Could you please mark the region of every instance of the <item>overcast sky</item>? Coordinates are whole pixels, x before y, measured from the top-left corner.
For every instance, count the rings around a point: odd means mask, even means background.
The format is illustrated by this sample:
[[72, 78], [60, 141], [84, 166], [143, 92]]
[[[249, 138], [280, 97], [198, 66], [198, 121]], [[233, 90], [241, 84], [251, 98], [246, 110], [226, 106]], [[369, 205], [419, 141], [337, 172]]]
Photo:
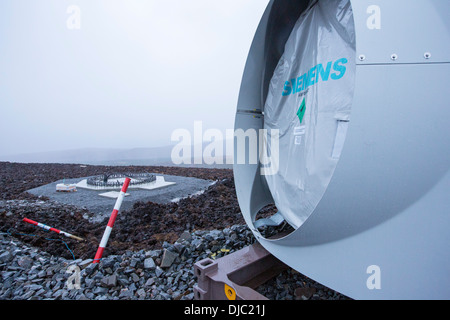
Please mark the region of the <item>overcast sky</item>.
[[203, 129], [214, 128], [224, 131], [234, 127], [234, 118], [241, 79], [251, 41], [269, 0], [70, 0], [0, 0], [0, 132], [1, 136], [0, 155], [91, 147], [108, 148], [131, 148], [169, 145], [172, 131], [181, 128], [193, 131], [194, 120], [203, 121]]

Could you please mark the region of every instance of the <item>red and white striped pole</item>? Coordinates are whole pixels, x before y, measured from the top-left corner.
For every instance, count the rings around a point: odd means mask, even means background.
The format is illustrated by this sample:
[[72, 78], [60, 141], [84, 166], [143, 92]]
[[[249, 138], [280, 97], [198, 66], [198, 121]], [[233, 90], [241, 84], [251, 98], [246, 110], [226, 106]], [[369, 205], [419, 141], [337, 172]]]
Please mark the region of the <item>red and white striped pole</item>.
[[67, 237], [75, 239], [79, 241], [83, 241], [85, 240], [81, 238], [73, 235], [69, 233], [65, 232], [49, 226], [32, 220], [27, 218], [24, 218], [23, 221], [28, 223], [42, 228], [46, 230], [55, 232], [59, 234], [61, 234]]
[[114, 224], [124, 197], [127, 190], [130, 182], [132, 180], [129, 178], [125, 178], [125, 180], [119, 195], [117, 199], [106, 228], [102, 238], [98, 249], [94, 258], [93, 263], [99, 263], [101, 258], [102, 258], [103, 252], [106, 246]]

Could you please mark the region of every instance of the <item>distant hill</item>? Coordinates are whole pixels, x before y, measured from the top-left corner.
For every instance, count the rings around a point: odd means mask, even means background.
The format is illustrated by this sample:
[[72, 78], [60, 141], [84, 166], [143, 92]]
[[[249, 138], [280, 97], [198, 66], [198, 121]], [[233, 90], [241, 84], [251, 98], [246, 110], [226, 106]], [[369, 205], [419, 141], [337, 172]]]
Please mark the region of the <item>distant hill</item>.
[[171, 145], [166, 147], [150, 148], [116, 149], [98, 148], [88, 148], [54, 151], [18, 154], [7, 156], [2, 156], [1, 159], [7, 161], [27, 163], [72, 163], [97, 164], [114, 161], [125, 162], [136, 160], [136, 161], [163, 162], [170, 162]]
[[[141, 148], [119, 149], [97, 148], [87, 148], [77, 149], [20, 154], [4, 156], [0, 156], [0, 161], [6, 161], [24, 163], [74, 163], [96, 165], [152, 165], [175, 166], [171, 159], [171, 153], [174, 146], [162, 146], [164, 147]], [[223, 165], [217, 164], [209, 165], [205, 164], [197, 165], [182, 165], [179, 166], [223, 167], [231, 169], [232, 165]]]

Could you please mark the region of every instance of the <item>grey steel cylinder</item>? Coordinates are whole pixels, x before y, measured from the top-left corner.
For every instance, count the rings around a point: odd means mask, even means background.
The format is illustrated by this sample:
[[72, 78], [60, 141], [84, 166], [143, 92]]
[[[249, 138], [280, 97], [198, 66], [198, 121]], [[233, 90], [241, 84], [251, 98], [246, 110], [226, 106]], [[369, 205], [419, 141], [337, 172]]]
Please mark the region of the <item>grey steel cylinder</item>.
[[[262, 246], [283, 262], [318, 282], [355, 299], [450, 299], [450, 146], [448, 82], [450, 71], [450, 2], [446, 0], [347, 0], [291, 1], [271, 0], [255, 34], [244, 72], [238, 101], [234, 132], [247, 133], [244, 148], [241, 139], [235, 139], [234, 175], [238, 200], [246, 222]], [[256, 226], [259, 210], [273, 202], [293, 229], [290, 234], [272, 239], [264, 238]], [[253, 143], [257, 141], [260, 156], [272, 139], [276, 137], [279, 149], [275, 172], [264, 171], [273, 159], [252, 161]], [[258, 140], [249, 139], [252, 131], [258, 133]], [[340, 51], [344, 40], [348, 45], [348, 51]], [[314, 62], [315, 57], [324, 57], [329, 60]], [[305, 97], [306, 112], [300, 108]], [[277, 135], [266, 134], [278, 128]], [[344, 112], [339, 113], [338, 107], [344, 105]], [[339, 79], [344, 67], [347, 73]], [[295, 140], [296, 133], [304, 138]], [[284, 78], [290, 72], [297, 75]]]

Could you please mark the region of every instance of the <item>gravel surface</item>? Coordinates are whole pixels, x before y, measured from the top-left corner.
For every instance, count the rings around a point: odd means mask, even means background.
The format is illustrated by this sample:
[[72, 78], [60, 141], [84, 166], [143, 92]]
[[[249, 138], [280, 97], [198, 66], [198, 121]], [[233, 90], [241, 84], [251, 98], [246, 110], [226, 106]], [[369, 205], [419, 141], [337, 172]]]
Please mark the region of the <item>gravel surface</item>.
[[[193, 272], [195, 262], [211, 256], [215, 252], [218, 259], [223, 253], [217, 248], [228, 248], [226, 255], [254, 243], [254, 239], [250, 230], [246, 226], [236, 225], [222, 230], [186, 232], [174, 243], [164, 242], [161, 249], [128, 251], [120, 255], [109, 255], [104, 257], [99, 264], [93, 264], [91, 259], [79, 259], [71, 260], [54, 256], [24, 244], [8, 233], [1, 233], [0, 268], [1, 272], [0, 287], [0, 299], [25, 300], [59, 299], [66, 300], [194, 300], [193, 288], [197, 279]], [[288, 269], [255, 290], [272, 300], [314, 300], [327, 299], [331, 300], [346, 299], [346, 297], [319, 284], [295, 271]]]
[[[254, 243], [255, 239], [243, 220], [236, 197], [232, 171], [220, 169], [153, 167], [115, 167], [45, 164], [16, 164], [0, 163], [0, 300], [39, 300], [43, 299], [64, 300], [193, 300], [193, 287], [197, 281], [194, 271], [194, 263], [207, 257], [219, 258]], [[29, 188], [36, 188], [63, 179], [77, 178], [101, 174], [108, 170], [117, 172], [121, 170], [158, 173], [183, 177], [190, 177], [216, 182], [207, 187], [204, 193], [182, 199], [178, 202], [158, 203], [150, 201], [136, 201], [130, 209], [121, 210], [100, 264], [91, 264], [106, 225], [107, 218], [98, 222], [93, 219], [96, 215], [87, 206], [63, 203], [45, 196], [40, 197], [26, 192]], [[272, 300], [344, 299], [348, 298], [315, 282], [294, 270], [288, 269], [256, 290]], [[23, 217], [29, 218], [66, 231], [86, 239], [82, 243], [22, 222]], [[273, 213], [273, 208], [268, 208], [267, 215]]]

